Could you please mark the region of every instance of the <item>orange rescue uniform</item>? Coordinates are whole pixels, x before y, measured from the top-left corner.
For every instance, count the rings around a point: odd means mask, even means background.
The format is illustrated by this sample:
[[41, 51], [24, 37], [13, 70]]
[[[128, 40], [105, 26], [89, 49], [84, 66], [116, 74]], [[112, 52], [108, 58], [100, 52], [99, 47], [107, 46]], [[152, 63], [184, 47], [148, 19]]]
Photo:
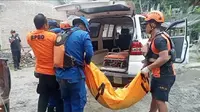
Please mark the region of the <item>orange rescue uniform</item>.
[[54, 50], [53, 52], [54, 45], [57, 35], [51, 32], [43, 30], [38, 30], [28, 33], [27, 37], [27, 41], [29, 45], [30, 45], [33, 50], [34, 53], [36, 57], [36, 64], [35, 71], [38, 73], [49, 75], [55, 75], [55, 71], [53, 65], [53, 58]]
[[[168, 51], [171, 50], [171, 46], [170, 42], [168, 38], [170, 38], [168, 34], [165, 33], [160, 35], [167, 41], [167, 45]], [[159, 78], [160, 78], [160, 76], [161, 68], [159, 67], [155, 68], [154, 69], [153, 67], [152, 72], [154, 76], [154, 77]], [[159, 54], [159, 51], [156, 49], [155, 44], [154, 42], [155, 38], [152, 40], [151, 48], [152, 52], [157, 55]], [[174, 69], [174, 65], [172, 63], [171, 67], [172, 65], [172, 69], [174, 76], [176, 74]]]

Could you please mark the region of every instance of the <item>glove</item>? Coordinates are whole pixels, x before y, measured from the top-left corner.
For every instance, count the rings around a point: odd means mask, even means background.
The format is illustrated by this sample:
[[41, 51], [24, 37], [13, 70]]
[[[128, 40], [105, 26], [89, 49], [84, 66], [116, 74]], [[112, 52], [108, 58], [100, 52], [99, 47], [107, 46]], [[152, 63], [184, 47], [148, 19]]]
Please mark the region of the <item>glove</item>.
[[142, 74], [146, 77], [148, 78], [149, 76], [150, 68], [149, 70], [148, 66], [144, 67], [141, 71], [141, 75]]

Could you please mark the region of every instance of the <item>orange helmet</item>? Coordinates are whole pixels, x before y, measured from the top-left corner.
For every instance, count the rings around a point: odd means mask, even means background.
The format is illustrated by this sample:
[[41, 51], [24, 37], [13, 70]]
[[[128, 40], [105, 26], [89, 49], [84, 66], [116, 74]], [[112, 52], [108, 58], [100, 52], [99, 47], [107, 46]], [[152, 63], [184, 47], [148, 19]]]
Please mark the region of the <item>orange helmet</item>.
[[66, 29], [71, 28], [70, 24], [67, 22], [61, 22], [60, 25], [61, 30], [62, 29]]
[[164, 16], [162, 12], [158, 11], [153, 11], [149, 12], [146, 16], [145, 21], [155, 20], [155, 21], [159, 23], [163, 23], [164, 21]]

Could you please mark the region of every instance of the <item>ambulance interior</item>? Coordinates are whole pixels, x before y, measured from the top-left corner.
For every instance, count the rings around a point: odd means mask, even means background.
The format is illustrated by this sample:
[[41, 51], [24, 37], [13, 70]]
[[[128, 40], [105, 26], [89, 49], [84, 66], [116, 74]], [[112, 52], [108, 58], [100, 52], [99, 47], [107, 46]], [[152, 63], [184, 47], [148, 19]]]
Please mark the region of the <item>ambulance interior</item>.
[[[123, 16], [116, 17], [118, 16], [115, 17], [108, 17], [91, 19], [90, 22], [90, 34], [93, 46], [93, 48], [95, 52], [95, 54], [98, 54], [95, 60], [97, 60], [98, 61], [94, 63], [100, 63], [102, 64], [106, 57], [110, 54], [114, 54], [118, 53], [118, 55], [113, 55], [114, 57], [119, 56], [121, 56], [122, 57], [118, 60], [114, 60], [116, 61], [109, 62], [109, 66], [120, 66], [127, 67], [126, 63], [128, 59], [129, 50], [131, 42], [133, 35], [133, 19], [127, 16]], [[120, 59], [123, 59], [120, 61], [125, 61], [122, 65], [122, 63], [119, 64]], [[112, 58], [112, 55], [111, 57], [108, 58]], [[115, 64], [117, 65], [112, 65]]]

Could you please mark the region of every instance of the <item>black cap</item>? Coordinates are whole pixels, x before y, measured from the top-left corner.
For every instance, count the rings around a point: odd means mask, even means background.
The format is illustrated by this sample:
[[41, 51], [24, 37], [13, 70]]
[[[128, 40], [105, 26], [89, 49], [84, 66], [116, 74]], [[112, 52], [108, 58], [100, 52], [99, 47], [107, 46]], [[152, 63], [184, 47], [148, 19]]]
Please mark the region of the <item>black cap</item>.
[[85, 26], [85, 24], [81, 19], [77, 18], [78, 19], [74, 19], [72, 23], [73, 25], [74, 26], [81, 23], [82, 24]]

